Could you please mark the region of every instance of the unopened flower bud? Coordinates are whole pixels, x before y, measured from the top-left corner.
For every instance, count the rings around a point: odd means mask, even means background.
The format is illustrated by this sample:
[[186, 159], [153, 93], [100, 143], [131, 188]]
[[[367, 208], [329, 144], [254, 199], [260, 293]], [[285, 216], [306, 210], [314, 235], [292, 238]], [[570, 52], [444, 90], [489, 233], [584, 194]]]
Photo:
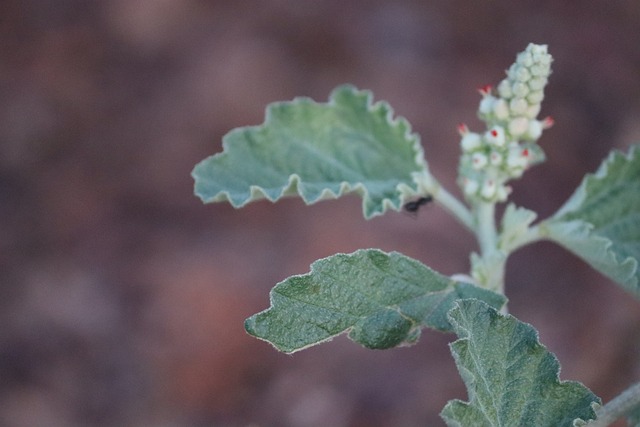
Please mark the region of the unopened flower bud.
[[488, 96], [484, 96], [480, 103], [479, 108], [478, 110], [480, 114], [485, 115], [487, 115], [491, 113], [493, 109], [494, 105], [494, 103], [498, 100], [494, 97], [489, 95]]
[[530, 120], [529, 122], [529, 126], [525, 135], [524, 134], [525, 139], [532, 140], [536, 141], [535, 140], [539, 139], [542, 133], [543, 129], [543, 125], [541, 121], [535, 120]]
[[523, 98], [527, 96], [529, 92], [529, 87], [526, 83], [517, 82], [512, 85], [512, 91], [514, 96]]
[[502, 202], [506, 201], [508, 197], [512, 190], [511, 186], [506, 186], [502, 185], [500, 186], [499, 186], [496, 192], [496, 197], [498, 201]]
[[536, 77], [528, 81], [528, 86], [531, 91], [541, 91], [547, 83], [547, 78], [545, 77]]
[[531, 78], [531, 74], [530, 73], [527, 69], [526, 67], [520, 67], [516, 70], [515, 75], [515, 80], [522, 82], [526, 82]]
[[541, 108], [541, 107], [540, 103], [535, 103], [533, 104], [528, 106], [528, 107], [525, 113], [525, 116], [530, 119], [535, 119], [539, 113]]
[[520, 65], [524, 67], [531, 67], [533, 64], [533, 59], [531, 53], [527, 51], [523, 51], [525, 52], [522, 52], [517, 55], [516, 62]]
[[510, 101], [509, 106], [509, 108], [512, 114], [512, 115], [516, 115], [516, 116], [525, 114], [526, 111], [529, 106], [529, 105], [525, 99], [521, 98], [514, 98]]
[[532, 91], [526, 98], [529, 103], [533, 105], [541, 103], [544, 97], [544, 93], [541, 91]]
[[472, 151], [480, 147], [481, 143], [481, 137], [478, 133], [468, 132], [461, 138], [461, 146], [463, 151], [468, 152]]
[[509, 115], [509, 108], [506, 101], [503, 99], [497, 99], [495, 103], [494, 101], [493, 107], [493, 111], [494, 115], [497, 120], [504, 120], [508, 119]]
[[493, 179], [489, 179], [483, 183], [480, 194], [483, 198], [489, 199], [493, 198], [496, 193], [497, 187], [496, 188], [496, 183]]
[[529, 128], [529, 124], [530, 120], [525, 117], [517, 117], [509, 122], [508, 129], [511, 136], [517, 138], [525, 134]]
[[472, 179], [466, 178], [465, 179], [463, 185], [463, 187], [465, 194], [469, 196], [472, 195], [476, 194], [479, 188], [479, 186], [478, 182]]

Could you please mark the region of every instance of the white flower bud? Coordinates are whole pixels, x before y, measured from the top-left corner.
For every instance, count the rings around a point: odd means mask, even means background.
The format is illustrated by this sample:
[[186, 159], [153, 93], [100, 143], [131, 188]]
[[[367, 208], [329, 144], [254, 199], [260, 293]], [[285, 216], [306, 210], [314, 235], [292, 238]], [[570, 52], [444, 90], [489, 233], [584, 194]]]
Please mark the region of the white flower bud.
[[531, 77], [531, 75], [527, 68], [523, 67], [519, 67], [516, 71], [515, 76], [515, 80], [522, 82], [527, 82]]
[[500, 186], [499, 186], [496, 193], [496, 197], [498, 201], [502, 202], [506, 201], [508, 197], [512, 190], [511, 187], [502, 185]]
[[461, 146], [463, 151], [467, 152], [472, 151], [480, 147], [481, 143], [481, 137], [478, 133], [468, 132], [461, 138]]
[[479, 185], [477, 181], [467, 178], [464, 180], [463, 189], [465, 194], [470, 196], [476, 194], [479, 188]]
[[530, 120], [529, 122], [529, 126], [525, 135], [523, 136], [527, 139], [531, 140], [535, 140], [539, 139], [542, 133], [543, 129], [544, 129], [543, 124], [541, 121], [534, 120]]
[[542, 101], [544, 97], [544, 93], [540, 90], [541, 91], [533, 91], [527, 95], [527, 101], [532, 104], [540, 104]]
[[488, 115], [492, 112], [494, 104], [497, 99], [493, 96], [489, 95], [483, 97], [480, 103], [479, 108], [478, 110], [480, 114], [484, 115]]
[[530, 67], [530, 72], [532, 76], [537, 77], [545, 75], [544, 70], [545, 72], [545, 67], [540, 64], [536, 64]]
[[523, 98], [527, 96], [529, 92], [529, 87], [526, 83], [517, 82], [512, 85], [512, 91], [514, 96]]
[[540, 103], [534, 103], [528, 107], [525, 113], [525, 116], [530, 119], [535, 119], [539, 113], [541, 108], [541, 107]]
[[484, 138], [487, 143], [495, 146], [500, 147], [504, 146], [506, 141], [505, 138], [505, 134], [504, 129], [500, 126], [495, 126], [489, 130], [484, 134]]
[[516, 60], [517, 63], [525, 67], [530, 67], [533, 63], [533, 58], [530, 52], [526, 51], [525, 51], [518, 54]]
[[505, 79], [500, 82], [500, 83], [497, 88], [499, 96], [504, 99], [510, 99], [512, 96], [511, 85], [509, 81], [510, 80]]
[[547, 78], [545, 77], [536, 77], [530, 80], [529, 79], [528, 85], [532, 92], [533, 91], [542, 91], [544, 87], [547, 83]]
[[510, 101], [509, 105], [509, 108], [511, 112], [512, 115], [516, 116], [523, 115], [526, 111], [529, 106], [529, 105], [525, 99], [521, 98], [514, 98]]
[[505, 120], [509, 118], [509, 108], [506, 101], [503, 99], [499, 99], [494, 103], [493, 108], [493, 112], [496, 119], [501, 121]]
[[529, 120], [525, 117], [517, 117], [509, 122], [508, 129], [511, 136], [517, 138], [526, 133], [529, 128]]
[[493, 179], [489, 179], [483, 183], [480, 194], [483, 198], [489, 199], [493, 198], [496, 193], [497, 188], [496, 185], [495, 181]]

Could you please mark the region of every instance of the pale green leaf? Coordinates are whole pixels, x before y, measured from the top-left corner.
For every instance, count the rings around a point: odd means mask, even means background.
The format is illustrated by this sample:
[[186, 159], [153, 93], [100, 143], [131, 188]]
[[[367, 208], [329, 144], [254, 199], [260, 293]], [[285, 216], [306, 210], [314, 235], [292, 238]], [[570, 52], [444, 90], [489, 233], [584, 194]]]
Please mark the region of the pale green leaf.
[[581, 383], [558, 380], [559, 364], [555, 356], [539, 343], [537, 331], [531, 326], [510, 315], [503, 315], [481, 301], [469, 299], [457, 302], [450, 314], [451, 323], [459, 339], [451, 344], [451, 350], [468, 392], [469, 402], [453, 400], [446, 405], [441, 414], [448, 425], [461, 427], [534, 426], [570, 426], [578, 419], [586, 420], [596, 418], [592, 405], [601, 401]]
[[285, 196], [298, 195], [308, 204], [354, 192], [362, 196], [365, 218], [384, 213], [389, 208], [399, 210], [402, 202], [401, 190], [409, 193], [417, 191], [413, 176], [427, 170], [418, 136], [412, 133], [409, 123], [403, 118], [394, 118], [392, 108], [385, 102], [372, 103], [372, 94], [368, 91], [360, 91], [350, 86], [341, 86], [333, 91], [328, 103], [317, 103], [307, 98], [297, 98], [290, 102], [273, 103], [267, 107], [265, 121], [262, 125], [234, 129], [223, 138], [223, 152], [207, 158], [194, 167], [195, 193], [205, 202], [229, 201], [234, 207], [240, 207], [249, 202], [261, 199], [275, 201]]
[[501, 222], [501, 227], [499, 239], [499, 247], [508, 254], [513, 248], [517, 247], [530, 230], [530, 226], [536, 218], [536, 213], [530, 210], [520, 207], [516, 207], [514, 204], [510, 203], [505, 210]]
[[612, 152], [595, 174], [587, 175], [575, 192], [560, 210], [551, 218], [541, 224], [541, 231], [550, 238], [582, 258], [602, 273], [636, 295], [640, 296], [638, 260], [640, 259], [640, 147], [634, 145], [627, 156], [619, 152]]
[[269, 342], [281, 351], [291, 353], [330, 339], [348, 330], [351, 339], [369, 348], [382, 349], [415, 342], [419, 338], [421, 327], [428, 327], [445, 331], [450, 330], [447, 312], [458, 298], [480, 298], [498, 308], [506, 302], [504, 296], [482, 289], [467, 283], [457, 282], [434, 271], [418, 261], [396, 252], [386, 253], [376, 249], [358, 250], [351, 254], [339, 254], [314, 262], [308, 274], [291, 277], [276, 285], [270, 293], [271, 307], [247, 319], [245, 323], [246, 330], [252, 335]]
[[628, 426], [633, 427], [640, 427], [640, 407], [639, 407], [635, 409], [628, 415]]

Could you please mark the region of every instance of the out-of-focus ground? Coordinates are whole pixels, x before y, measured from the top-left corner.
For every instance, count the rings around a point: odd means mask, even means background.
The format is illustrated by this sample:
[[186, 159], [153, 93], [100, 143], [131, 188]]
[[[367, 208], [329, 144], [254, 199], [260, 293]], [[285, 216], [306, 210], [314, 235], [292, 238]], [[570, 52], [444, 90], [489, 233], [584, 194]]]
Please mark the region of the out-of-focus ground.
[[[261, 202], [237, 211], [225, 204], [203, 206], [192, 194], [191, 168], [197, 161], [220, 150], [222, 136], [233, 127], [262, 123], [265, 104], [305, 94], [323, 102], [333, 87], [346, 82], [374, 91], [376, 99], [386, 99], [420, 134], [433, 172], [453, 190], [459, 140], [455, 125], [463, 121], [480, 131], [475, 112], [480, 98], [475, 88], [499, 81], [517, 53], [530, 42], [546, 43], [556, 59], [542, 114], [554, 116], [556, 124], [540, 141], [550, 159], [515, 184], [514, 201], [548, 216], [572, 193], [585, 172], [594, 171], [608, 151], [640, 141], [640, 9], [638, 1], [333, 1], [277, 0], [247, 1], [147, 0], [3, 0], [0, 4], [0, 426], [228, 426], [355, 427], [444, 425], [437, 414], [449, 398], [467, 398], [446, 345], [454, 336], [425, 331], [417, 346], [381, 352], [362, 349], [344, 338], [287, 357], [243, 333], [243, 319], [268, 306], [268, 289], [288, 275], [306, 273], [312, 260], [369, 246], [401, 251], [447, 274], [466, 271], [474, 240], [436, 205], [420, 210], [417, 219], [397, 212], [365, 222], [356, 197], [306, 207], [299, 201]], [[640, 303], [568, 253], [547, 242], [518, 251], [507, 268], [511, 313], [539, 328], [541, 339], [561, 360], [562, 378], [582, 381], [606, 400], [640, 377]]]

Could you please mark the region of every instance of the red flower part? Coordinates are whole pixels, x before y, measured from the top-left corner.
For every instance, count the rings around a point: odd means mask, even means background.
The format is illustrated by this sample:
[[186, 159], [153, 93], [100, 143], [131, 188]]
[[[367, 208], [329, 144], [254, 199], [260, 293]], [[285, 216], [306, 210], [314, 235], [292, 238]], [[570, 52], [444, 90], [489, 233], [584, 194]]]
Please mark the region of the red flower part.
[[458, 133], [462, 136], [466, 135], [469, 131], [469, 130], [468, 126], [464, 123], [460, 123], [459, 125], [458, 123], [457, 129]]
[[494, 129], [493, 128], [490, 132], [490, 134], [494, 137], [498, 137], [498, 131]]
[[526, 148], [522, 150], [522, 156], [525, 157], [529, 157], [530, 155], [529, 149]]
[[483, 96], [487, 96], [490, 95], [493, 88], [491, 85], [486, 85], [479, 88], [478, 89], [479, 93]]
[[547, 129], [553, 126], [555, 122], [555, 120], [550, 116], [548, 116], [542, 120], [542, 125], [544, 129]]

